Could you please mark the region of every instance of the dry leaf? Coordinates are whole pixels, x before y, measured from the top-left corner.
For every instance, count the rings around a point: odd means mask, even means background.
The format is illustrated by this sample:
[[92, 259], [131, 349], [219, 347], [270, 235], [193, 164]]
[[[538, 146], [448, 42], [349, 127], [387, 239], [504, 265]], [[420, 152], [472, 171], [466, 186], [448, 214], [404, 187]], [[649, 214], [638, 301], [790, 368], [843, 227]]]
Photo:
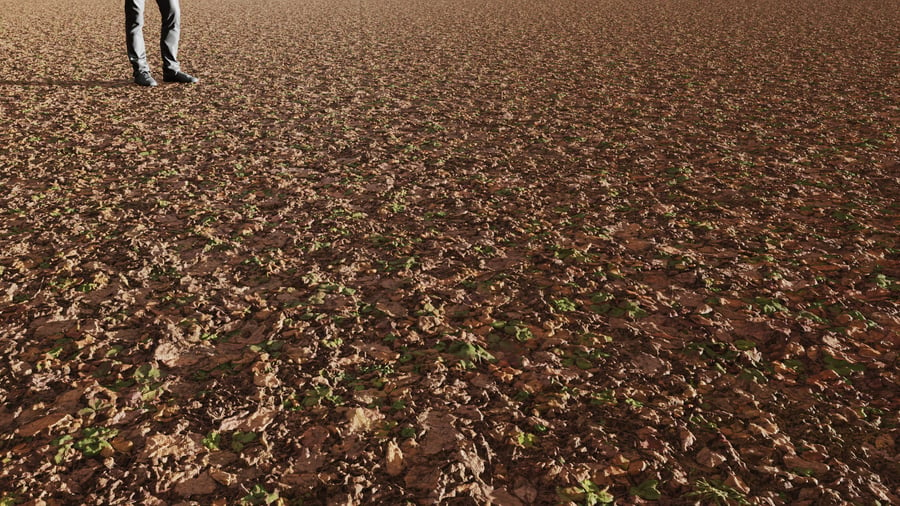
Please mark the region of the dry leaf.
[[715, 468], [727, 461], [725, 457], [719, 453], [713, 451], [708, 448], [704, 448], [697, 454], [696, 461], [702, 465], [711, 468]]
[[385, 461], [387, 473], [392, 476], [398, 476], [403, 472], [404, 466], [404, 460], [402, 451], [394, 441], [390, 441], [387, 443]]
[[16, 429], [16, 434], [22, 437], [31, 437], [44, 430], [53, 427], [70, 418], [70, 415], [63, 413], [55, 413], [43, 417], [22, 426]]
[[214, 493], [218, 487], [216, 481], [211, 477], [209, 473], [205, 472], [198, 476], [176, 484], [175, 487], [175, 493], [183, 497], [188, 498], [194, 496], [204, 496]]
[[168, 457], [180, 458], [188, 456], [194, 456], [202, 451], [202, 447], [191, 438], [186, 435], [180, 434], [173, 435], [159, 434], [155, 434], [146, 438], [144, 447], [137, 458], [140, 460], [149, 460], [156, 461], [163, 458]]
[[382, 418], [381, 414], [377, 411], [364, 408], [352, 408], [346, 412], [346, 416], [349, 422], [349, 429], [351, 433], [365, 432], [371, 430], [374, 424]]
[[810, 470], [819, 475], [823, 474], [829, 471], [830, 467], [826, 463], [806, 459], [793, 455], [788, 454], [783, 457], [784, 464], [789, 470], [796, 471]]

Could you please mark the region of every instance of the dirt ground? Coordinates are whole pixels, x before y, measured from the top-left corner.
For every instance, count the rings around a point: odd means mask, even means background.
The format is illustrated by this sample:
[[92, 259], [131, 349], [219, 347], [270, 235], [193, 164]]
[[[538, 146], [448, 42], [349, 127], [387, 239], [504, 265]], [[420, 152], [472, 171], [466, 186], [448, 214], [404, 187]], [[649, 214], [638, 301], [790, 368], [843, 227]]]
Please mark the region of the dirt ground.
[[[183, 0], [182, 65], [202, 81], [147, 89], [131, 84], [120, 1], [0, 0], [0, 504], [900, 504], [898, 345], [900, 341], [900, 126], [900, 9], [894, 0]], [[156, 4], [147, 1], [147, 52], [160, 80]]]

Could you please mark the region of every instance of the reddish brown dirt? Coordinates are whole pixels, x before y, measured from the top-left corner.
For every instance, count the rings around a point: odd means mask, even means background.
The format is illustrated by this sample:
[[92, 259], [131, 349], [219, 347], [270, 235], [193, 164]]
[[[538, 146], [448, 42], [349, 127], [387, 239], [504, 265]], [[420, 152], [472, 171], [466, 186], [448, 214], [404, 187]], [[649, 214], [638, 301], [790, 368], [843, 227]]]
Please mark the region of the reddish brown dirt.
[[[897, 360], [900, 280], [898, 125], [899, 8], [888, 0], [183, 0], [182, 62], [202, 82], [146, 89], [131, 85], [119, 4], [94, 0], [0, 2], [0, 504], [235, 504], [497, 504], [616, 503], [886, 504], [900, 502]], [[155, 67], [158, 13], [148, 1], [147, 41]]]

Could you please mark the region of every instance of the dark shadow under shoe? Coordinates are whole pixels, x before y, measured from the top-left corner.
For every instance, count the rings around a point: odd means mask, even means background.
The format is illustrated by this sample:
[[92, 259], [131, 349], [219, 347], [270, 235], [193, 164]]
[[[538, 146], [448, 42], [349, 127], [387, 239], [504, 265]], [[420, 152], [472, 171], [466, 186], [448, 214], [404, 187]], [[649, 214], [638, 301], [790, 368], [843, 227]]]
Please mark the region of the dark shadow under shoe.
[[139, 71], [134, 74], [134, 82], [141, 86], [150, 87], [154, 87], [158, 85], [157, 81], [155, 81], [149, 71]]
[[165, 72], [162, 79], [166, 82], [187, 83], [195, 83], [199, 81], [199, 79], [195, 77], [181, 71], [174, 72]]

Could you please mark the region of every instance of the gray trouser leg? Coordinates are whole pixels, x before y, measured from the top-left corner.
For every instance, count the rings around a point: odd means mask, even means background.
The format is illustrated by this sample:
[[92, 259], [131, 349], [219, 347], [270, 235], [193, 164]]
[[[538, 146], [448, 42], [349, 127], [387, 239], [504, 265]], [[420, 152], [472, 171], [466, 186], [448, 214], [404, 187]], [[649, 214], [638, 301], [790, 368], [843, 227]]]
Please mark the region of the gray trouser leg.
[[[160, 48], [163, 61], [163, 68], [165, 72], [179, 71], [180, 67], [177, 59], [178, 45], [180, 34], [180, 6], [178, 0], [157, 0], [161, 16], [161, 27]], [[126, 43], [129, 60], [135, 73], [144, 70], [149, 70], [143, 34], [145, 0], [125, 0], [125, 13]]]
[[135, 74], [143, 70], [150, 70], [147, 64], [146, 51], [142, 32], [144, 21], [144, 0], [125, 0], [125, 21], [127, 53]]
[[177, 57], [180, 34], [180, 6], [178, 0], [157, 0], [161, 15], [162, 20], [160, 46], [163, 63], [164, 72], [174, 72], [179, 70], [180, 66]]

